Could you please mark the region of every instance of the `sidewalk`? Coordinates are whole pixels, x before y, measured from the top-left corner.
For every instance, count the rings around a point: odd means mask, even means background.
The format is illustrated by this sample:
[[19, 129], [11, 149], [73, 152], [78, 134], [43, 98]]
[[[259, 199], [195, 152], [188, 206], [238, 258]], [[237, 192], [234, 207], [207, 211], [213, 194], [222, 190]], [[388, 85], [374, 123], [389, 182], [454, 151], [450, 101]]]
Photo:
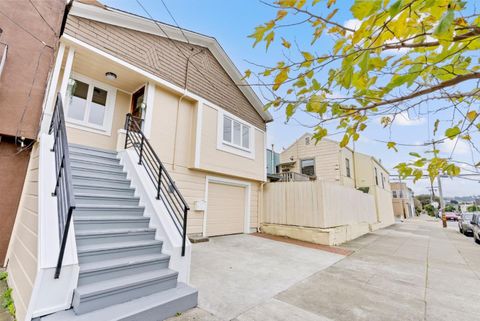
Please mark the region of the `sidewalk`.
[[441, 229], [441, 222], [430, 221], [426, 218], [409, 220], [364, 236], [344, 245], [356, 252], [336, 264], [282, 293], [276, 298], [331, 320], [474, 320], [480, 313], [480, 246], [476, 245], [472, 239], [459, 234], [455, 228]]

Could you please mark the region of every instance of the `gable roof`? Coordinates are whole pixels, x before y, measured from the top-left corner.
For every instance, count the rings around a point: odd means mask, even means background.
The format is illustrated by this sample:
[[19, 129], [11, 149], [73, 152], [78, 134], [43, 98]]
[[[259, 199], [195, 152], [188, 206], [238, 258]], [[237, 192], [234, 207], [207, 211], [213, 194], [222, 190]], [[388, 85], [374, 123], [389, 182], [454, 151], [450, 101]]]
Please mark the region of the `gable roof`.
[[169, 38], [180, 42], [187, 43], [186, 36], [191, 44], [203, 47], [208, 48], [215, 58], [239, 89], [265, 122], [273, 121], [271, 114], [264, 110], [264, 105], [249, 85], [242, 79], [242, 75], [235, 65], [223, 49], [215, 38], [157, 21], [153, 20], [117, 9], [106, 6], [100, 7], [97, 1], [91, 4], [74, 1], [69, 14], [75, 16], [134, 30], [141, 32], [150, 34], [164, 38]]

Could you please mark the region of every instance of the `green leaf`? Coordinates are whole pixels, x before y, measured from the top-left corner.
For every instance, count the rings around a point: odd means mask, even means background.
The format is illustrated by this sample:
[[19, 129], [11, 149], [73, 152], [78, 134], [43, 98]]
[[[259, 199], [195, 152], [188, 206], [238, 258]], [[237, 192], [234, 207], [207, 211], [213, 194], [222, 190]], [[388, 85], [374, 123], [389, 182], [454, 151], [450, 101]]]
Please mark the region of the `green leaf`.
[[455, 127], [449, 128], [445, 131], [445, 136], [451, 139], [452, 140], [462, 132], [458, 126], [453, 126]]
[[278, 90], [278, 89], [288, 78], [289, 70], [288, 68], [284, 68], [280, 70], [280, 71], [277, 75], [274, 80], [273, 90]]
[[282, 45], [286, 48], [290, 48], [291, 46], [290, 42], [289, 42], [284, 38], [282, 36]]
[[398, 151], [398, 149], [396, 147], [396, 143], [392, 141], [388, 142], [387, 143], [387, 148], [390, 149], [394, 149], [397, 153]]
[[273, 40], [274, 40], [274, 33], [272, 30], [270, 33], [269, 32], [265, 38], [266, 44], [266, 49], [268, 49], [268, 48]]
[[441, 37], [446, 36], [449, 32], [451, 27], [454, 20], [454, 11], [450, 9], [451, 10], [448, 10], [446, 14], [443, 16], [438, 25], [435, 29], [433, 33], [433, 36], [437, 37]]
[[440, 121], [441, 120], [437, 119], [436, 120], [434, 124], [434, 128], [433, 135], [435, 135], [438, 129], [438, 128]]
[[421, 158], [420, 154], [419, 154], [415, 152], [411, 152], [408, 154], [414, 157]]
[[401, 9], [403, 4], [403, 0], [398, 0], [390, 6], [389, 11], [390, 17], [394, 17], [399, 13]]
[[350, 9], [353, 15], [356, 19], [362, 20], [373, 13], [377, 11], [381, 8], [382, 4], [382, 0], [355, 0], [354, 3]]

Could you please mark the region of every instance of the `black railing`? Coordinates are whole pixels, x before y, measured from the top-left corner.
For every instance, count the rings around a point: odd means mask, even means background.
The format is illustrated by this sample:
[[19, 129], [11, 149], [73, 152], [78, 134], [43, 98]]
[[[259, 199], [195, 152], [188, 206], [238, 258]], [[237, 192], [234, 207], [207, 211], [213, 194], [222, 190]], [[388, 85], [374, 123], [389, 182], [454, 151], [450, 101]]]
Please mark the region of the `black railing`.
[[62, 266], [63, 258], [73, 211], [75, 208], [75, 201], [72, 182], [68, 143], [61, 95], [57, 94], [56, 102], [49, 131], [49, 134], [53, 134], [54, 140], [53, 146], [51, 151], [55, 153], [55, 165], [56, 183], [53, 195], [57, 197], [58, 211], [58, 225], [59, 231], [60, 249], [55, 272], [55, 279], [59, 278]]
[[181, 194], [176, 185], [142, 131], [138, 118], [134, 117], [128, 113], [126, 117], [125, 128], [126, 132], [125, 149], [132, 147], [134, 148], [139, 158], [138, 164], [143, 166], [154, 186], [157, 199], [162, 200], [169, 215], [173, 221], [175, 226], [182, 238], [182, 256], [185, 256], [185, 251], [187, 227], [187, 218], [189, 207], [187, 203]]

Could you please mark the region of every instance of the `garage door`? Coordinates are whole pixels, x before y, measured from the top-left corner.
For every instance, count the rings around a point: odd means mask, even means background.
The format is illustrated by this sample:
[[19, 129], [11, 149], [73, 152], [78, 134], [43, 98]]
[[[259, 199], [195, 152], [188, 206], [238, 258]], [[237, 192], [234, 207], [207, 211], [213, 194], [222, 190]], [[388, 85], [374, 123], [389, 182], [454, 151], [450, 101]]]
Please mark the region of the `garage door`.
[[209, 236], [223, 235], [240, 233], [244, 233], [245, 205], [245, 187], [228, 185], [210, 182], [208, 185], [208, 196], [206, 234]]

